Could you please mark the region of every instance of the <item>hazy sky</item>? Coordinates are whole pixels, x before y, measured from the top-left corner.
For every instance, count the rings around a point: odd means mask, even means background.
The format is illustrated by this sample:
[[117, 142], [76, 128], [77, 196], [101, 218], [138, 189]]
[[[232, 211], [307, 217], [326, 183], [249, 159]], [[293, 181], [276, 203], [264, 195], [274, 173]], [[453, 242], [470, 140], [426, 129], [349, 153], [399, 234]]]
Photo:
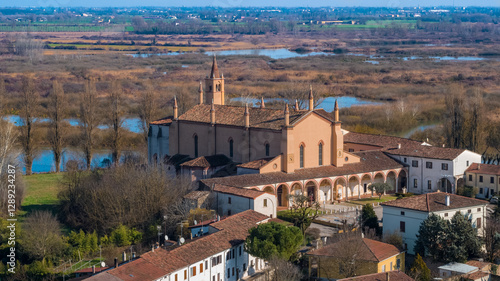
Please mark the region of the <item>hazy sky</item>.
[[398, 0], [316, 0], [312, 1], [296, 0], [200, 0], [179, 0], [175, 1], [169, 0], [75, 0], [18, 0], [12, 1], [4, 0], [0, 0], [0, 7], [11, 6], [15, 6], [60, 7], [74, 6], [93, 7], [106, 7], [149, 6], [217, 6], [230, 7], [253, 6], [279, 6], [283, 7], [298, 6], [307, 6], [311, 7], [324, 6], [380, 6], [389, 7], [432, 6], [440, 5], [453, 6], [500, 6], [500, 0]]

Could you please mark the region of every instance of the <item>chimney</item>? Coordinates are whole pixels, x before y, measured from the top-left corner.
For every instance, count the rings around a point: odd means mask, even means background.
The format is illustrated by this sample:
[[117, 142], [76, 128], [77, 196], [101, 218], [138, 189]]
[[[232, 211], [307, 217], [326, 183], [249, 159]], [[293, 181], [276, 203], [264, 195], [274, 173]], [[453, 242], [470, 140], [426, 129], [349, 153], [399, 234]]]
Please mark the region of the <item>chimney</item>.
[[245, 128], [249, 128], [250, 121], [249, 120], [249, 113], [248, 102], [245, 106], [245, 110], [244, 114], [245, 120]]
[[203, 90], [202, 83], [200, 80], [199, 87], [199, 104], [203, 104], [203, 97], [204, 99]]
[[288, 104], [285, 104], [285, 109], [284, 113], [285, 117], [285, 126], [288, 127], [289, 125], [289, 111]]
[[261, 103], [260, 108], [265, 108], [265, 104], [264, 99], [265, 98], [261, 97]]
[[215, 124], [215, 108], [214, 101], [212, 98], [212, 102], [210, 111], [211, 119], [211, 123], [212, 125]]
[[114, 258], [114, 268], [117, 268], [118, 266], [118, 259], [116, 258]]
[[445, 198], [445, 202], [446, 206], [450, 206], [451, 202], [450, 201], [450, 195], [447, 194]]
[[478, 170], [480, 170], [481, 164], [478, 164]]
[[315, 110], [314, 109], [314, 101], [312, 89], [312, 85], [310, 85], [309, 101], [309, 111]]
[[295, 111], [298, 111], [299, 110], [299, 106], [297, 98], [295, 101]]
[[398, 149], [401, 149], [401, 143], [398, 143], [397, 146]]
[[125, 250], [122, 255], [122, 259], [124, 263], [127, 259], [127, 258]]
[[92, 267], [92, 274], [95, 274], [96, 273], [95, 266], [94, 264]]
[[176, 96], [174, 96], [174, 103], [173, 107], [174, 115], [174, 120], [177, 120], [178, 118], [178, 106]]

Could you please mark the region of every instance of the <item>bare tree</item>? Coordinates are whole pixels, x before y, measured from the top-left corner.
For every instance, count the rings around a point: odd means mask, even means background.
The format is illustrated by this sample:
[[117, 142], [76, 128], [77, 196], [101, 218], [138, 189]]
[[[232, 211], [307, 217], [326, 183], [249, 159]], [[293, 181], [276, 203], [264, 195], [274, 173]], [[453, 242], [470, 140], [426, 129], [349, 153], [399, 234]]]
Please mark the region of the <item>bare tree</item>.
[[27, 35], [21, 35], [16, 38], [14, 45], [14, 50], [15, 54], [28, 57], [31, 62], [36, 59], [40, 59], [43, 55], [43, 49], [44, 43], [41, 41], [35, 40]]
[[6, 94], [5, 83], [3, 78], [0, 78], [0, 119], [2, 118], [5, 112], [7, 99], [6, 98]]
[[50, 120], [48, 138], [52, 150], [54, 155], [56, 170], [56, 172], [60, 172], [60, 168], [62, 153], [64, 145], [64, 135], [66, 131], [63, 122], [67, 115], [66, 110], [66, 106], [67, 106], [63, 88], [61, 84], [56, 80], [53, 81], [52, 91], [49, 98], [48, 109], [48, 113]]
[[[8, 171], [12, 171], [14, 166], [16, 181], [15, 189], [16, 195], [16, 208], [20, 208], [24, 194], [24, 186], [21, 175], [21, 171], [19, 168], [19, 161], [18, 161], [20, 153], [15, 147], [15, 143], [18, 137], [18, 132], [12, 123], [0, 119], [0, 198], [8, 198], [9, 173], [11, 175], [13, 174]], [[4, 214], [8, 211], [7, 204], [8, 204], [7, 200], [0, 200], [0, 207], [1, 209], [0, 214]]]
[[22, 79], [22, 104], [20, 112], [20, 116], [23, 123], [21, 127], [20, 141], [24, 154], [24, 159], [26, 170], [26, 175], [32, 175], [32, 166], [36, 151], [37, 144], [35, 132], [35, 116], [37, 115], [39, 106], [38, 101], [38, 95], [35, 91], [33, 79], [32, 75], [24, 75]]
[[82, 128], [82, 146], [87, 166], [87, 170], [90, 170], [91, 166], [92, 156], [94, 143], [94, 139], [95, 129], [98, 125], [99, 120], [97, 110], [97, 106], [96, 102], [97, 96], [95, 82], [94, 78], [90, 78], [87, 82], [85, 86], [85, 91], [82, 95], [81, 99], [80, 112], [80, 124]]
[[482, 92], [478, 89], [474, 89], [474, 97], [470, 100], [470, 104], [469, 108], [470, 108], [468, 127], [470, 136], [469, 137], [469, 142], [468, 149], [474, 151], [478, 151], [480, 144], [480, 140], [485, 139], [481, 135], [483, 131], [484, 127], [484, 108], [483, 97]]
[[290, 262], [286, 260], [274, 257], [268, 261], [268, 264], [271, 269], [270, 275], [271, 275], [270, 281], [298, 281], [302, 280], [303, 275], [299, 268]]
[[23, 224], [22, 241], [22, 251], [30, 257], [39, 260], [56, 257], [63, 249], [64, 245], [60, 232], [60, 225], [56, 218], [48, 211], [36, 211], [28, 216]]
[[[370, 250], [365, 246], [359, 231], [345, 231], [342, 233], [336, 234], [330, 239], [333, 244], [334, 248], [335, 257], [337, 257], [338, 267], [339, 273], [345, 277], [352, 277], [358, 274], [361, 268], [367, 264], [364, 261], [368, 255], [370, 257]], [[327, 264], [323, 265], [327, 267]]]
[[121, 154], [122, 144], [122, 129], [124, 113], [123, 99], [121, 95], [122, 90], [121, 85], [118, 81], [114, 80], [111, 85], [111, 91], [108, 98], [109, 107], [108, 116], [108, 121], [110, 125], [112, 130], [111, 135], [111, 140], [112, 160], [115, 165], [119, 162]]
[[294, 222], [294, 226], [295, 226], [301, 229], [303, 235], [305, 236], [305, 232], [312, 222], [315, 219], [319, 216], [319, 212], [320, 206], [318, 202], [312, 202], [311, 199], [306, 196], [302, 195], [291, 195], [289, 196], [293, 203], [290, 209], [290, 214]]
[[157, 102], [157, 95], [151, 82], [148, 82], [144, 84], [145, 89], [141, 95], [139, 105], [140, 106], [139, 111], [139, 117], [140, 117], [143, 130], [143, 135], [146, 143], [148, 138], [149, 124], [153, 121], [156, 116], [158, 111]]

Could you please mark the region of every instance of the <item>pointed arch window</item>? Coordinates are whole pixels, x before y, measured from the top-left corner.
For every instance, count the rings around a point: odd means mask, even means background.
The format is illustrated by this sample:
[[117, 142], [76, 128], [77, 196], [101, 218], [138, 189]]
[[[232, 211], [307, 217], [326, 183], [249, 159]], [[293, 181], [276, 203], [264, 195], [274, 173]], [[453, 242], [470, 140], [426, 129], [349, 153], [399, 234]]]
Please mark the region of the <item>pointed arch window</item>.
[[163, 128], [159, 127], [157, 138], [162, 138], [163, 136], [162, 129]]
[[319, 166], [322, 166], [323, 164], [323, 144], [324, 143], [320, 142], [318, 148], [318, 160], [319, 158], [318, 162]]
[[266, 143], [265, 146], [265, 155], [268, 156], [270, 155], [270, 147], [269, 143]]
[[231, 158], [232, 158], [234, 154], [233, 155], [234, 142], [232, 138], [230, 138], [229, 141], [229, 154]]
[[198, 137], [195, 133], [194, 138], [194, 150], [195, 158], [199, 157], [198, 156]]
[[300, 146], [300, 168], [304, 168], [304, 146], [302, 143]]

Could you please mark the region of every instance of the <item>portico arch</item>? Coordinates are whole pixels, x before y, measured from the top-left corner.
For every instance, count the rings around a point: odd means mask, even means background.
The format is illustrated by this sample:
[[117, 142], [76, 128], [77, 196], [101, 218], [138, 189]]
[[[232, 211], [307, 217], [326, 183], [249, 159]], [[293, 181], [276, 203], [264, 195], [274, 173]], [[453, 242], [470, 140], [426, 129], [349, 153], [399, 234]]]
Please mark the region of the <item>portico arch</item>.
[[440, 191], [450, 193], [452, 193], [452, 182], [447, 178], [441, 178], [440, 183]]
[[274, 189], [272, 186], [267, 186], [265, 187], [264, 187], [263, 191], [271, 194], [275, 194]]
[[278, 206], [283, 207], [288, 207], [289, 205], [289, 191], [287, 186], [283, 184], [282, 184], [278, 186], [277, 191], [277, 196]]
[[306, 184], [305, 190], [305, 194], [304, 195], [308, 197], [310, 202], [317, 202], [318, 195], [317, 194], [318, 187], [315, 181], [308, 181]]
[[386, 179], [386, 183], [390, 185], [391, 187], [391, 188], [388, 192], [392, 193], [396, 191], [396, 181], [397, 183], [396, 173], [394, 171], [390, 171], [387, 175]]
[[335, 181], [333, 191], [333, 198], [337, 200], [343, 199], [342, 198], [343, 194], [346, 189], [346, 179], [343, 177], [338, 177]]
[[292, 184], [291, 189], [291, 194], [294, 195], [302, 195], [303, 191], [302, 189], [302, 185], [298, 182], [296, 182]]
[[384, 183], [385, 181], [385, 177], [383, 173], [382, 172], [378, 172], [377, 174], [376, 172], [373, 182], [376, 183]]
[[370, 189], [369, 191], [368, 186], [372, 183], [372, 179], [370, 174], [364, 174], [361, 179], [361, 191], [363, 195], [366, 194], [370, 193]]
[[407, 188], [407, 172], [403, 169], [399, 172], [398, 179], [398, 192], [402, 192], [403, 190], [403, 188]]
[[349, 194], [346, 194], [347, 197], [352, 196], [350, 197], [354, 196], [355, 192], [357, 192], [359, 198], [360, 196], [360, 182], [361, 184], [360, 178], [356, 175], [349, 177], [348, 185], [349, 189]]
[[324, 179], [320, 182], [320, 186], [319, 188], [320, 192], [319, 196], [320, 200], [318, 201], [324, 202], [322, 201], [331, 202], [332, 200], [332, 186], [333, 188], [332, 182], [328, 179]]

